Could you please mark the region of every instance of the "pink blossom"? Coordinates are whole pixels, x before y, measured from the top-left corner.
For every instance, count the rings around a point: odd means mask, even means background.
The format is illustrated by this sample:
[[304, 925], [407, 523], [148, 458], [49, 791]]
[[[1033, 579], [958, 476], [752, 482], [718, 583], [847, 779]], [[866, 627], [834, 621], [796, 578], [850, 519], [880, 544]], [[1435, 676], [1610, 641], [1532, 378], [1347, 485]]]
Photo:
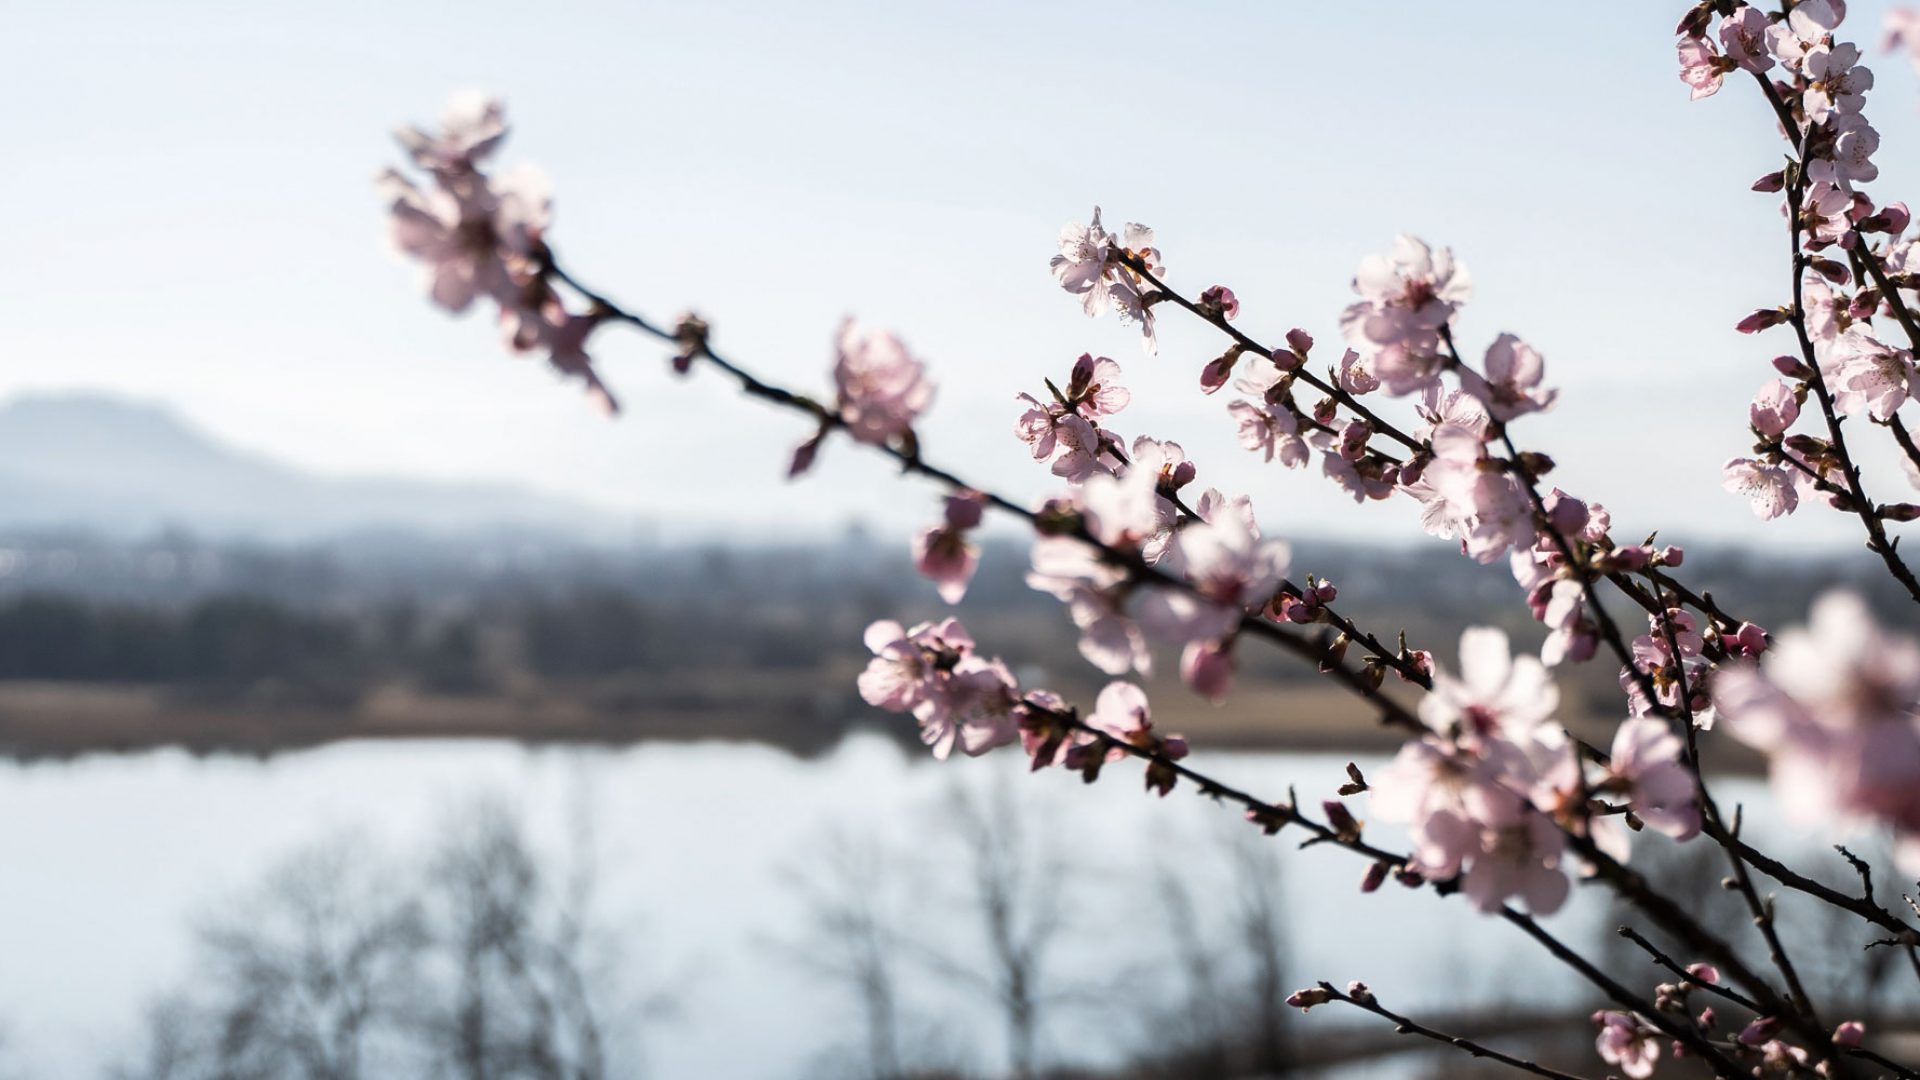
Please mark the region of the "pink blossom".
[[1908, 52], [1910, 62], [1920, 69], [1920, 9], [1909, 7], [1897, 7], [1888, 11], [1884, 18], [1884, 35], [1881, 46], [1883, 51], [1891, 52], [1903, 48]]
[[1203, 291], [1198, 301], [1199, 305], [1206, 310], [1218, 313], [1219, 317], [1230, 321], [1236, 317], [1239, 309], [1239, 303], [1231, 288], [1219, 285], [1209, 287]]
[[518, 306], [521, 280], [515, 271], [527, 257], [551, 218], [550, 201], [544, 181], [535, 170], [523, 169], [496, 180], [475, 173], [450, 188], [444, 185], [427, 192], [391, 169], [379, 181], [381, 192], [389, 201], [392, 242], [399, 251], [425, 265], [432, 300], [449, 311], [462, 312], [479, 296], [491, 297], [508, 306]]
[[408, 152], [418, 167], [437, 176], [452, 179], [468, 176], [476, 172], [480, 162], [491, 156], [505, 136], [504, 107], [499, 99], [471, 92], [452, 98], [443, 112], [441, 132], [435, 133], [416, 127], [401, 128], [395, 137]]
[[1818, 351], [1823, 354], [1831, 343], [1852, 324], [1849, 297], [1834, 290], [1822, 279], [1815, 275], [1808, 275], [1803, 284], [1802, 301], [1807, 329]]
[[1304, 467], [1310, 456], [1306, 442], [1299, 435], [1299, 421], [1292, 411], [1276, 405], [1269, 406], [1243, 400], [1235, 400], [1227, 408], [1237, 422], [1239, 441], [1245, 449], [1262, 453], [1264, 461], [1270, 462], [1278, 458], [1287, 468]]
[[1233, 682], [1235, 666], [1230, 645], [1225, 642], [1196, 640], [1189, 643], [1182, 653], [1181, 678], [1192, 690], [1216, 704], [1223, 703], [1230, 690]]
[[1720, 55], [1709, 40], [1687, 37], [1680, 40], [1676, 46], [1681, 67], [1680, 79], [1691, 88], [1690, 99], [1695, 100], [1714, 94], [1721, 88], [1725, 73], [1735, 67], [1734, 62]]
[[1857, 66], [1860, 56], [1858, 47], [1848, 42], [1811, 48], [1803, 57], [1802, 70], [1810, 82], [1802, 100], [1808, 117], [1815, 124], [1824, 123], [1836, 112], [1858, 114], [1864, 105], [1864, 93], [1873, 86], [1873, 74], [1869, 69]]
[[1354, 462], [1336, 450], [1333, 437], [1317, 431], [1313, 437], [1314, 445], [1322, 450], [1322, 474], [1342, 487], [1357, 504], [1369, 500], [1384, 500], [1392, 494], [1398, 481], [1397, 471], [1389, 464], [1372, 459]]
[[1800, 408], [1793, 388], [1783, 381], [1775, 378], [1762, 386], [1750, 406], [1750, 418], [1753, 428], [1763, 436], [1774, 438], [1782, 436], [1798, 417]]
[[1807, 176], [1814, 181], [1850, 191], [1852, 184], [1870, 182], [1878, 177], [1878, 167], [1871, 159], [1880, 146], [1880, 135], [1860, 114], [1842, 112], [1832, 119], [1830, 136], [1816, 144], [1816, 155], [1807, 165]]
[[1074, 484], [1083, 483], [1098, 472], [1110, 474], [1119, 467], [1105, 433], [1096, 425], [1076, 413], [1061, 418], [1054, 430], [1055, 450], [1050, 472]]
[[957, 620], [949, 619], [939, 624], [921, 623], [909, 631], [889, 619], [876, 622], [867, 629], [864, 641], [875, 656], [858, 680], [859, 691], [868, 703], [891, 712], [912, 712], [919, 723], [921, 736], [937, 758], [945, 759], [956, 745], [973, 757], [1017, 738], [1014, 710], [1019, 700], [1016, 685], [1002, 662], [974, 655], [974, 642]]
[[[1087, 718], [1088, 724], [1121, 742], [1145, 749], [1154, 749], [1159, 740], [1154, 736], [1147, 696], [1136, 684], [1117, 681], [1108, 683], [1098, 695], [1093, 712]], [[1185, 743], [1181, 739], [1177, 749], [1168, 755], [1176, 758], [1185, 756]]]
[[1851, 193], [1829, 182], [1816, 182], [1807, 189], [1803, 196], [1800, 217], [1802, 224], [1808, 235], [1807, 245], [1811, 251], [1839, 241], [1853, 228], [1849, 214], [1852, 204]]
[[[1050, 594], [1065, 603], [1080, 634], [1079, 648], [1084, 658], [1104, 672], [1118, 675], [1134, 669], [1145, 675], [1151, 673], [1151, 655], [1142, 632], [1127, 611], [1127, 573], [1105, 561], [1097, 549], [1071, 536], [1043, 537], [1033, 544], [1031, 569], [1026, 579], [1030, 587]], [[1103, 542], [1125, 549], [1138, 550], [1143, 541], [1160, 527], [1159, 510], [1150, 477], [1116, 478], [1102, 475], [1091, 477], [1081, 492], [1080, 509], [1088, 531]]]
[[1832, 1038], [1835, 1045], [1844, 1049], [1849, 1049], [1858, 1047], [1864, 1039], [1865, 1031], [1864, 1024], [1856, 1020], [1849, 1020], [1838, 1024], [1834, 1032]]
[[1683, 842], [1698, 834], [1701, 827], [1701, 811], [1693, 775], [1683, 761], [1684, 744], [1664, 721], [1644, 716], [1627, 719], [1616, 731], [1608, 766], [1612, 784], [1621, 788], [1632, 811], [1649, 827]]
[[1618, 1067], [1623, 1075], [1631, 1080], [1644, 1080], [1652, 1075], [1661, 1053], [1661, 1041], [1657, 1031], [1632, 1014], [1615, 1011], [1603, 1011], [1594, 1014], [1593, 1020], [1601, 1027], [1595, 1046], [1601, 1059], [1608, 1064]]
[[1484, 363], [1484, 375], [1468, 371], [1461, 373], [1462, 386], [1485, 404], [1490, 414], [1498, 420], [1508, 421], [1527, 413], [1551, 409], [1557, 399], [1558, 390], [1539, 390], [1539, 384], [1545, 371], [1539, 352], [1513, 335], [1502, 333], [1487, 350]]
[[1864, 325], [1855, 325], [1835, 340], [1822, 366], [1829, 370], [1835, 393], [1835, 407], [1845, 415], [1864, 410], [1877, 421], [1887, 421], [1910, 397], [1920, 394], [1920, 377], [1910, 353], [1881, 343]]
[[1353, 349], [1347, 349], [1342, 357], [1338, 371], [1340, 388], [1356, 396], [1370, 393], [1381, 385], [1380, 379], [1375, 376], [1371, 359], [1363, 357]]
[[1181, 642], [1223, 639], [1238, 626], [1243, 614], [1264, 608], [1287, 572], [1291, 549], [1282, 542], [1262, 539], [1239, 514], [1216, 514], [1213, 520], [1194, 523], [1175, 531], [1162, 567], [1193, 585], [1193, 591], [1155, 587], [1141, 602], [1141, 621], [1157, 634]]
[[536, 307], [503, 307], [501, 313], [502, 324], [510, 348], [519, 351], [547, 350], [550, 365], [562, 375], [583, 380], [590, 397], [603, 412], [610, 414], [618, 412], [617, 402], [599, 377], [586, 350], [587, 339], [600, 322], [598, 315], [581, 315], [568, 312], [558, 298], [549, 293], [547, 299]]
[[1849, 593], [1831, 593], [1814, 604], [1810, 626], [1782, 632], [1758, 663], [1725, 666], [1711, 685], [1716, 706], [1733, 736], [1769, 754], [1773, 789], [1788, 817], [1800, 824], [1848, 828], [1869, 820], [1891, 826], [1896, 839], [1895, 860], [1907, 874], [1920, 873], [1920, 721], [1914, 710], [1920, 699], [1920, 642], [1880, 628], [1862, 601]]
[[945, 499], [943, 524], [923, 530], [914, 538], [913, 549], [916, 571], [935, 582], [943, 600], [950, 604], [958, 603], [964, 596], [970, 579], [978, 566], [979, 548], [966, 540], [966, 534], [981, 523], [984, 500], [978, 493], [964, 492]]
[[1361, 299], [1342, 314], [1342, 329], [1351, 345], [1375, 348], [1428, 338], [1448, 323], [1461, 304], [1471, 297], [1471, 279], [1464, 265], [1456, 263], [1449, 248], [1435, 252], [1419, 239], [1403, 234], [1396, 237], [1391, 253], [1364, 257], [1352, 286]]
[[1440, 374], [1446, 368], [1446, 359], [1438, 349], [1438, 338], [1417, 338], [1410, 342], [1398, 342], [1381, 348], [1371, 357], [1371, 372], [1390, 395], [1401, 396], [1438, 387]]
[[1767, 50], [1767, 31], [1771, 24], [1763, 12], [1749, 5], [1741, 4], [1720, 21], [1718, 35], [1727, 58], [1745, 70], [1756, 73], [1764, 73], [1773, 67], [1774, 62]]
[[1141, 332], [1143, 349], [1149, 355], [1157, 355], [1157, 337], [1156, 318], [1152, 308], [1153, 299], [1143, 292], [1140, 287], [1125, 281], [1116, 282], [1112, 291], [1113, 303], [1123, 325], [1137, 326]]
[[844, 321], [839, 334], [834, 378], [838, 392], [838, 415], [854, 439], [882, 446], [909, 433], [912, 424], [933, 398], [933, 384], [926, 379], [923, 364], [911, 356], [901, 341], [889, 332], [865, 329], [850, 319]]
[[1083, 353], [1075, 362], [1071, 371], [1066, 395], [1068, 405], [1092, 421], [1119, 413], [1131, 402], [1130, 391], [1120, 382], [1121, 366], [1109, 358]]
[[1435, 673], [1433, 690], [1420, 701], [1419, 716], [1432, 729], [1466, 744], [1497, 737], [1519, 742], [1544, 737], [1557, 742], [1561, 732], [1547, 726], [1559, 704], [1559, 692], [1543, 664], [1533, 655], [1512, 656], [1506, 633], [1496, 627], [1469, 628], [1461, 637], [1458, 677], [1443, 669]]
[[1723, 489], [1748, 497], [1755, 514], [1763, 520], [1769, 520], [1794, 512], [1799, 502], [1798, 484], [1789, 467], [1768, 464], [1751, 459], [1735, 457], [1723, 465]]
[[1086, 315], [1098, 317], [1110, 307], [1110, 268], [1115, 237], [1102, 229], [1100, 208], [1095, 206], [1090, 224], [1071, 223], [1063, 227], [1059, 239], [1059, 253], [1051, 259], [1050, 265], [1057, 282], [1070, 293], [1081, 296]]
[[1787, 18], [1769, 28], [1767, 32], [1770, 50], [1786, 66], [1799, 70], [1808, 51], [1827, 42], [1829, 34], [1840, 23], [1840, 12], [1830, 0], [1803, 0], [1794, 6]]

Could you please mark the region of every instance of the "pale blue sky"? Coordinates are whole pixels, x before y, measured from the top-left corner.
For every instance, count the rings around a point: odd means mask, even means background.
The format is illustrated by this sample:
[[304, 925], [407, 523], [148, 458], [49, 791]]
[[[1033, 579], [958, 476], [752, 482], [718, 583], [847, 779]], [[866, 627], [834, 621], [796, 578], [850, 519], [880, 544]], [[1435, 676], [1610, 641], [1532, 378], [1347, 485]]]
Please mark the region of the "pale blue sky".
[[[481, 87], [507, 97], [514, 132], [502, 160], [539, 162], [557, 186], [556, 246], [579, 275], [659, 318], [696, 306], [739, 360], [798, 386], [824, 387], [832, 329], [846, 312], [896, 328], [931, 363], [942, 392], [922, 432], [928, 454], [1021, 497], [1055, 490], [1010, 436], [1014, 396], [1088, 349], [1120, 359], [1138, 393], [1117, 427], [1179, 439], [1219, 486], [1250, 491], [1272, 532], [1405, 537], [1409, 509], [1354, 508], [1316, 476], [1261, 467], [1234, 442], [1223, 399], [1198, 395], [1194, 372], [1221, 349], [1213, 332], [1170, 314], [1156, 360], [1113, 320], [1088, 321], [1045, 270], [1059, 225], [1103, 203], [1110, 221], [1153, 224], [1177, 286], [1233, 285], [1256, 337], [1301, 325], [1331, 344], [1355, 262], [1404, 230], [1455, 248], [1477, 280], [1461, 336], [1480, 345], [1508, 329], [1538, 345], [1564, 395], [1558, 412], [1520, 428], [1523, 441], [1560, 459], [1564, 484], [1612, 505], [1626, 533], [1755, 535], [1743, 503], [1719, 490], [1719, 463], [1745, 449], [1745, 401], [1787, 341], [1740, 339], [1729, 328], [1748, 309], [1783, 298], [1783, 245], [1772, 200], [1745, 187], [1780, 159], [1769, 116], [1744, 85], [1689, 105], [1669, 36], [1682, 4], [1651, 0], [1595, 8], [1517, 2], [1461, 4], [685, 4], [3, 4], [11, 105], [0, 118], [13, 245], [0, 270], [0, 391], [92, 387], [161, 400], [231, 441], [325, 471], [517, 479], [641, 514], [805, 530], [853, 516], [903, 524], [931, 514], [934, 498], [837, 444], [805, 484], [778, 479], [801, 423], [741, 401], [714, 378], [674, 381], [654, 346], [610, 333], [597, 352], [628, 413], [607, 423], [535, 363], [503, 355], [484, 316], [455, 322], [426, 306], [414, 272], [386, 254], [371, 176], [397, 157], [387, 132], [400, 121], [433, 119], [450, 90]], [[1879, 56], [1871, 113], [1886, 136], [1881, 194], [1920, 196], [1916, 80], [1903, 61]], [[1801, 541], [1854, 535], [1838, 514], [1805, 513], [1767, 535]], [[1875, 41], [1882, 4], [1853, 3], [1854, 36]], [[1670, 470], [1655, 491], [1628, 491], [1649, 462]]]

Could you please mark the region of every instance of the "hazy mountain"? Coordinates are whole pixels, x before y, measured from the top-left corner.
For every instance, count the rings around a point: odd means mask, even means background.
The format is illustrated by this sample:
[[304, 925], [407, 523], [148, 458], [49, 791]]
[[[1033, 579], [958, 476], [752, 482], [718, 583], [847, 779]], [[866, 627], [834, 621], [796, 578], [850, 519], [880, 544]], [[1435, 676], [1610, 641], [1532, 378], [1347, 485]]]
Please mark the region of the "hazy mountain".
[[564, 534], [585, 540], [615, 540], [629, 534], [630, 524], [614, 514], [572, 501], [505, 484], [436, 482], [395, 478], [328, 478], [226, 446], [157, 404], [103, 396], [24, 396], [0, 407], [0, 528], [74, 527], [124, 535], [177, 526], [202, 535], [301, 539], [375, 530], [446, 532], [502, 529]]

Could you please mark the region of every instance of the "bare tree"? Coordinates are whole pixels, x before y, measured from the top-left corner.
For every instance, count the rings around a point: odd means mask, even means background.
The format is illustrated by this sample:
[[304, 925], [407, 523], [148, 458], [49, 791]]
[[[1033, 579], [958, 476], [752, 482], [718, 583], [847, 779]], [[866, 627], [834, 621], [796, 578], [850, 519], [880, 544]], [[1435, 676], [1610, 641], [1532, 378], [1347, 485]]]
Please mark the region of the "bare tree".
[[590, 918], [597, 877], [586, 851], [576, 852], [570, 874], [558, 875], [543, 865], [515, 814], [499, 799], [480, 799], [461, 808], [451, 820], [428, 864], [427, 904], [442, 960], [450, 969], [448, 994], [426, 1025], [437, 1058], [448, 1073], [464, 1080], [598, 1080], [609, 1075], [605, 1002], [596, 982], [591, 956], [617, 946]]
[[1039, 1042], [1046, 1006], [1068, 996], [1068, 990], [1051, 985], [1048, 963], [1067, 925], [1067, 867], [1062, 849], [1043, 832], [1030, 827], [1031, 805], [1022, 805], [1004, 773], [996, 771], [984, 794], [956, 785], [950, 789], [942, 816], [959, 843], [967, 883], [961, 898], [966, 911], [976, 923], [985, 941], [984, 964], [961, 963], [933, 948], [927, 952], [938, 969], [978, 987], [1000, 1012], [1007, 1039], [1010, 1074], [1019, 1080], [1035, 1077], [1039, 1059]]
[[200, 975], [188, 991], [157, 1006], [149, 1016], [148, 1043], [143, 1059], [120, 1070], [127, 1077], [226, 1080], [348, 1080], [407, 1068], [406, 1018], [420, 988], [417, 974], [427, 938], [416, 900], [395, 874], [356, 837], [342, 836], [300, 851], [270, 872], [262, 886], [199, 930]]
[[1237, 951], [1248, 963], [1246, 1002], [1249, 1034], [1252, 1044], [1252, 1066], [1262, 1073], [1280, 1073], [1292, 1067], [1292, 1057], [1288, 1034], [1293, 1012], [1285, 1003], [1291, 989], [1285, 965], [1286, 935], [1286, 907], [1276, 844], [1238, 829], [1225, 840], [1236, 891], [1235, 921], [1241, 946]]
[[902, 1049], [902, 1023], [899, 988], [902, 941], [892, 901], [895, 860], [889, 858], [877, 841], [838, 830], [828, 833], [815, 856], [787, 872], [788, 884], [800, 901], [801, 929], [797, 940], [783, 943], [784, 951], [810, 971], [846, 988], [858, 1003], [863, 1028], [864, 1072], [874, 1080], [896, 1080], [908, 1074]]

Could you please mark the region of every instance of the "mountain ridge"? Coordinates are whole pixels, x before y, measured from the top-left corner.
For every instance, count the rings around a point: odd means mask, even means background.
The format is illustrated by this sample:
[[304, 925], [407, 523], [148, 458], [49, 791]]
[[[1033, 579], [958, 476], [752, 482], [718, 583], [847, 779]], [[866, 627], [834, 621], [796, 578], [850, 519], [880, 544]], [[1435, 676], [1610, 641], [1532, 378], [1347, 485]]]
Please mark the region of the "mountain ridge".
[[379, 476], [329, 476], [232, 446], [188, 421], [162, 402], [86, 392], [22, 395], [0, 404], [0, 528], [78, 528], [122, 536], [176, 527], [211, 536], [283, 540], [312, 539], [364, 531], [455, 532], [502, 530], [564, 534], [581, 540], [612, 540], [631, 534], [633, 523], [621, 515], [560, 496], [505, 482], [436, 480]]

